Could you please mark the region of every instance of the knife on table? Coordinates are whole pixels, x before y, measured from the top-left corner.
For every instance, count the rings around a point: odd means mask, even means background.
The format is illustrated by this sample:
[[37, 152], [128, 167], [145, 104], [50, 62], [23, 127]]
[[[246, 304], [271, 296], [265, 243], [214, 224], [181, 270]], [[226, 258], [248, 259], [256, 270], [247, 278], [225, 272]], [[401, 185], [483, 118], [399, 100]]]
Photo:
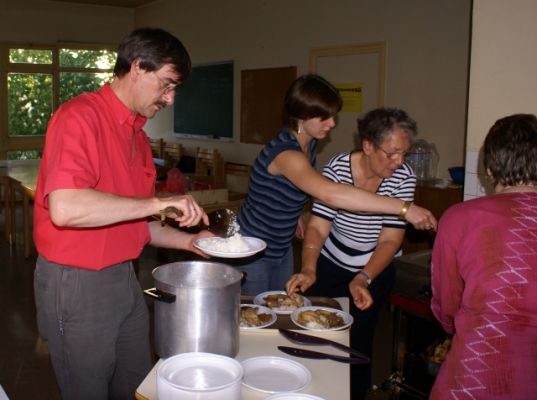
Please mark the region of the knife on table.
[[338, 342], [324, 338], [305, 334], [285, 329], [279, 329], [279, 332], [285, 337], [292, 342], [299, 344], [306, 345], [329, 345], [338, 349], [346, 352], [352, 355], [356, 358], [362, 359], [366, 363], [370, 362], [370, 358], [362, 353]]
[[296, 348], [284, 346], [278, 346], [279, 350], [285, 353], [298, 357], [313, 359], [327, 359], [340, 362], [351, 364], [365, 364], [369, 363], [369, 359], [341, 356], [309, 350], [300, 348]]

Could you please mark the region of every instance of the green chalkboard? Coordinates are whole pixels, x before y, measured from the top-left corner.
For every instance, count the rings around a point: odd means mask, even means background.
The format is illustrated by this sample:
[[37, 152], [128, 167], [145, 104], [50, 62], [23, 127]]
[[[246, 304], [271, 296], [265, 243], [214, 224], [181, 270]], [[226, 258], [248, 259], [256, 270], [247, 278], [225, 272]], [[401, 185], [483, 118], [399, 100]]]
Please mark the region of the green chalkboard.
[[193, 67], [190, 77], [177, 89], [174, 106], [174, 134], [178, 136], [220, 139], [232, 139], [233, 135], [233, 61], [219, 63], [198, 65]]

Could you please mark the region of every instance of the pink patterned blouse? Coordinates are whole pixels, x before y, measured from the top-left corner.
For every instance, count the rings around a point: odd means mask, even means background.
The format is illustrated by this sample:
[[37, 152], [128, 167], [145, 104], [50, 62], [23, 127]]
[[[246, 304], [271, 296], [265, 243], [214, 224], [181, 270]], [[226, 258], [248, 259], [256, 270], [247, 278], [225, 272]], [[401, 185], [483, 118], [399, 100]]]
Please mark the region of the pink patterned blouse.
[[431, 399], [451, 399], [522, 400], [537, 399], [537, 192], [498, 194], [464, 202], [451, 207], [441, 219], [433, 250], [432, 265], [432, 287], [433, 291], [432, 310], [446, 332], [454, 334], [451, 348], [441, 368], [431, 393]]

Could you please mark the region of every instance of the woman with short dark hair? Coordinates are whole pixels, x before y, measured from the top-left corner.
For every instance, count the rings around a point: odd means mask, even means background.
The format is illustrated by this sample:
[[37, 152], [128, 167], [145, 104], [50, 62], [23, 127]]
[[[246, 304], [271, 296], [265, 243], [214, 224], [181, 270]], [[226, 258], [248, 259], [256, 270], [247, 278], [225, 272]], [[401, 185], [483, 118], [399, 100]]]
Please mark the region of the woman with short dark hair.
[[432, 266], [433, 312], [447, 333], [453, 334], [451, 346], [431, 392], [431, 399], [454, 399], [467, 398], [489, 400], [523, 400], [535, 398], [537, 391], [537, 164], [537, 117], [529, 114], [516, 114], [498, 120], [489, 131], [484, 144], [484, 166], [494, 185], [495, 194], [460, 203], [447, 210], [441, 219], [433, 250]]

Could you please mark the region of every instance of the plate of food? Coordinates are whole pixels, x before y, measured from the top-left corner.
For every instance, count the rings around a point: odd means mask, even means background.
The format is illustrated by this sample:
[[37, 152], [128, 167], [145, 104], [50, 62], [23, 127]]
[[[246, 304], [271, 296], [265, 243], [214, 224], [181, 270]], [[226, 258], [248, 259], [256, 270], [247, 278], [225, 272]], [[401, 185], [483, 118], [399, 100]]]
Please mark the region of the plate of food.
[[252, 237], [244, 237], [239, 234], [235, 234], [232, 236], [227, 238], [219, 237], [212, 237], [196, 240], [193, 245], [210, 256], [226, 258], [240, 258], [250, 256], [262, 251], [266, 248], [266, 242], [260, 239]]
[[258, 305], [250, 304], [240, 304], [240, 329], [259, 329], [267, 327], [273, 324], [277, 319], [276, 313], [271, 309], [267, 307]]
[[298, 326], [306, 330], [319, 331], [327, 331], [342, 330], [351, 326], [353, 322], [353, 317], [348, 313], [334, 308], [317, 306], [305, 306], [294, 310], [291, 314], [291, 320]]
[[290, 296], [284, 291], [268, 291], [257, 295], [252, 302], [255, 304], [264, 306], [270, 308], [278, 314], [290, 314], [297, 309], [304, 306], [311, 306], [311, 301], [302, 295], [296, 294]]

